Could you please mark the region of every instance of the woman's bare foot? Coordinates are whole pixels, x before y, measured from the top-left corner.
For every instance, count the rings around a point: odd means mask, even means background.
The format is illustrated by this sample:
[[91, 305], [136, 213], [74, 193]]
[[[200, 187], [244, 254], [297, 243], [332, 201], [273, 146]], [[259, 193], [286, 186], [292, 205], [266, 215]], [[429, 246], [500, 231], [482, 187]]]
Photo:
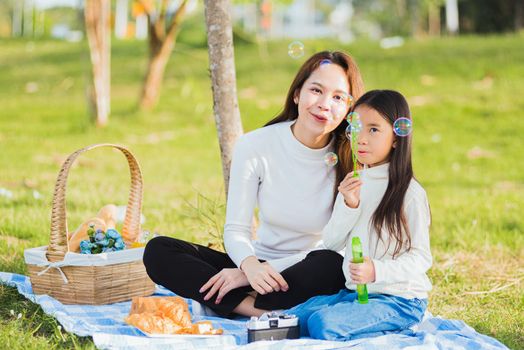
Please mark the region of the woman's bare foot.
[[245, 298], [233, 311], [234, 312], [241, 315], [246, 316], [255, 316], [260, 317], [263, 313], [268, 311], [269, 310], [258, 309], [254, 307], [255, 298], [250, 294], [250, 295]]

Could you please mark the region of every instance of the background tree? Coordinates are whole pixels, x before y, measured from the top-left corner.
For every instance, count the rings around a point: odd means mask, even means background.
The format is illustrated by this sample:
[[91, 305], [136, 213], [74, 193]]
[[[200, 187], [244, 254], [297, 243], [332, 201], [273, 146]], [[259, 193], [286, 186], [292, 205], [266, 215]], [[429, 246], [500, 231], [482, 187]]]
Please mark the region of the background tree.
[[523, 18], [524, 4], [524, 0], [507, 0], [503, 1], [497, 0], [470, 0], [466, 1], [458, 1], [461, 26], [465, 33], [497, 33], [514, 31], [519, 29], [519, 20], [522, 24]]
[[146, 74], [144, 79], [140, 101], [140, 107], [143, 109], [149, 109], [153, 107], [157, 104], [160, 92], [166, 65], [175, 46], [176, 38], [186, 10], [188, 0], [183, 0], [176, 11], [172, 14], [168, 13], [169, 0], [161, 0], [160, 5], [156, 6], [152, 0], [139, 0], [148, 18], [148, 24], [149, 60]]
[[243, 132], [237, 96], [233, 41], [232, 27], [230, 13], [230, 0], [205, 0], [205, 14], [208, 43], [209, 60], [214, 104], [213, 106], [221, 153], [225, 189], [227, 198], [230, 166], [234, 144], [237, 139]]
[[515, 22], [514, 20], [515, 27], [515, 31], [517, 31], [521, 30], [524, 26], [524, 1], [515, 1]]
[[110, 47], [111, 43], [110, 22], [110, 0], [86, 0], [84, 12], [86, 32], [90, 50], [90, 55], [92, 66], [93, 80], [93, 84], [89, 94], [89, 103], [92, 108], [95, 120], [97, 126], [103, 126], [107, 124], [110, 111]]
[[441, 9], [444, 4], [444, 0], [426, 0], [425, 3], [428, 15], [428, 34], [431, 36], [439, 36], [441, 33]]

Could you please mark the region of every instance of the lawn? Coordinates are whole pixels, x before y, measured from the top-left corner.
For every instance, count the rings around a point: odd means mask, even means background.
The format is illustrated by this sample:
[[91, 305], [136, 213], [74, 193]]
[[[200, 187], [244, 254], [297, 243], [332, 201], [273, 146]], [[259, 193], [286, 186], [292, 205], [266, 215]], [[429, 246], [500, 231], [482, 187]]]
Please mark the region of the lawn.
[[[408, 97], [414, 117], [414, 172], [429, 194], [432, 213], [431, 239], [434, 263], [430, 273], [434, 286], [428, 308], [434, 315], [463, 320], [480, 332], [493, 336], [513, 349], [524, 349], [524, 164], [522, 160], [524, 120], [524, 36], [507, 36], [450, 38], [439, 40], [408, 40], [403, 47], [385, 50], [372, 42], [359, 42], [343, 46], [335, 42], [305, 41], [306, 56], [321, 49], [341, 49], [352, 54], [360, 66], [367, 88], [396, 88]], [[47, 244], [49, 239], [50, 209], [55, 180], [63, 159], [77, 149], [96, 142], [112, 142], [127, 145], [140, 161], [145, 183], [143, 209], [148, 230], [201, 243], [219, 243], [225, 203], [219, 151], [214, 121], [206, 50], [199, 36], [186, 36], [177, 47], [169, 63], [159, 106], [152, 112], [139, 112], [136, 107], [147, 56], [146, 42], [112, 41], [112, 112], [109, 126], [103, 129], [94, 128], [89, 121], [85, 98], [90, 69], [86, 43], [68, 43], [49, 40], [0, 40], [0, 187], [12, 192], [12, 198], [0, 195], [0, 271], [27, 273], [23, 258], [23, 249]], [[295, 60], [287, 56], [287, 42], [275, 42], [263, 47], [251, 44], [239, 44], [235, 49], [240, 108], [245, 132], [260, 127], [280, 110], [288, 87], [303, 59]], [[67, 191], [68, 224], [71, 230], [107, 203], [125, 204], [128, 193], [128, 173], [123, 156], [107, 149], [93, 151], [80, 158], [70, 174]], [[0, 285], [0, 344], [13, 349], [95, 348], [90, 338], [80, 338], [64, 332], [56, 321], [19, 295], [13, 288]]]

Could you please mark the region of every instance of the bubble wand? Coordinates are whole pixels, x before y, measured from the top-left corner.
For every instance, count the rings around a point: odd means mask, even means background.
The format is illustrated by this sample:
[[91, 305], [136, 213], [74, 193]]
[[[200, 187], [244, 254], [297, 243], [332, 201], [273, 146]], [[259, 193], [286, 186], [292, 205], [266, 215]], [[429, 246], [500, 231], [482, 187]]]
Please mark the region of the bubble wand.
[[[363, 257], [362, 248], [360, 237], [352, 237], [352, 245], [353, 263], [364, 263]], [[366, 284], [357, 284], [358, 303], [363, 304], [368, 304], [368, 293]]]
[[353, 178], [359, 177], [359, 173], [356, 171], [358, 163], [357, 157], [358, 147], [358, 135], [362, 128], [362, 124], [360, 120], [360, 115], [356, 112], [352, 112], [348, 114], [347, 120], [348, 122], [348, 126], [346, 129], [346, 136], [350, 141], [351, 145], [351, 149], [353, 164]]

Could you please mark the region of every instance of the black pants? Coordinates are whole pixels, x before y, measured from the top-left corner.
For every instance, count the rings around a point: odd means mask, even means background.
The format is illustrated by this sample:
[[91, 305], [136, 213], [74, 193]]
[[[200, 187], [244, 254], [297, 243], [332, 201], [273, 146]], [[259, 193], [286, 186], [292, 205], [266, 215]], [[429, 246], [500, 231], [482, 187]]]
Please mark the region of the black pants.
[[[225, 295], [219, 305], [215, 304], [216, 294], [208, 301], [202, 300], [206, 293], [200, 293], [199, 289], [213, 276], [225, 268], [233, 268], [237, 267], [227, 254], [196, 244], [190, 243], [170, 237], [161, 236], [153, 239], [146, 246], [143, 259], [148, 275], [154, 282], [167, 288], [178, 295], [195, 300], [211, 308], [218, 314], [224, 317], [231, 316], [233, 310], [253, 289], [249, 286], [232, 290]], [[344, 287], [345, 279], [342, 269], [343, 257], [338, 253], [328, 250], [318, 250], [309, 253], [303, 260], [281, 272], [289, 287], [288, 291], [273, 292], [263, 295], [257, 295], [254, 307], [267, 310], [286, 309], [301, 303], [316, 295], [334, 294]]]

